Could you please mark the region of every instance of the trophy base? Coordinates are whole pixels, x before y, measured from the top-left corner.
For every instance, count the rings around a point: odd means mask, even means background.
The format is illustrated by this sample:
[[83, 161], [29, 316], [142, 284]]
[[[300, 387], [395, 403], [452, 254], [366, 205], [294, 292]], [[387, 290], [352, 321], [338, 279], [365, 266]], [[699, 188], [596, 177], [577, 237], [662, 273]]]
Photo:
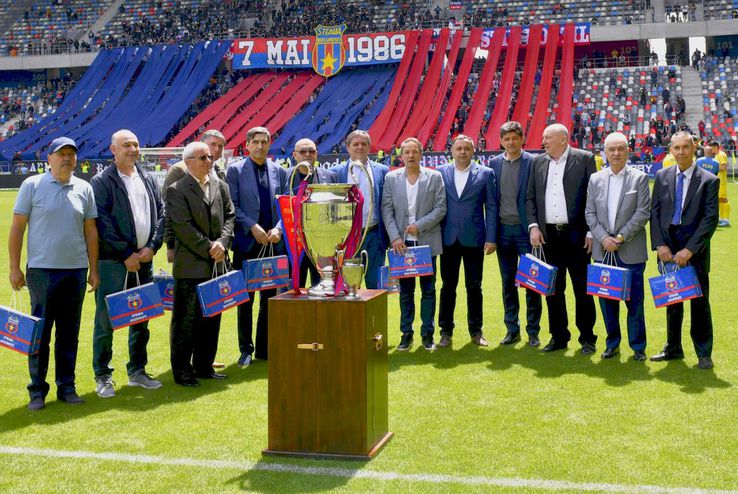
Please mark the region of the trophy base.
[[319, 270], [321, 278], [318, 284], [308, 289], [308, 295], [315, 297], [333, 297], [335, 294], [335, 282], [332, 267], [329, 266]]

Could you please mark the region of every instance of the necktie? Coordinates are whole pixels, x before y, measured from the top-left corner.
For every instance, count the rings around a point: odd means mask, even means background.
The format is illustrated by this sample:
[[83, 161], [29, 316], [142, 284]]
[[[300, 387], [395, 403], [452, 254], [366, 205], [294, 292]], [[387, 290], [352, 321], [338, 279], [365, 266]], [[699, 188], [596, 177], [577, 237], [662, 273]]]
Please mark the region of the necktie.
[[672, 224], [677, 225], [681, 224], [682, 208], [683, 206], [682, 201], [684, 181], [685, 173], [678, 173], [677, 178], [676, 191], [675, 196], [675, 207], [672, 220]]

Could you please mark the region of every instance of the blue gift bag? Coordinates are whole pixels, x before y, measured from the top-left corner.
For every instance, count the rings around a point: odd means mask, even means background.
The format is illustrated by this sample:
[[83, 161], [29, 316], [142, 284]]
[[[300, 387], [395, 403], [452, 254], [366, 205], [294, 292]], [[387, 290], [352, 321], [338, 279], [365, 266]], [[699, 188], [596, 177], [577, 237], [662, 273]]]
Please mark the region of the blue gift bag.
[[[516, 285], [524, 287], [545, 296], [553, 295], [555, 292], [555, 283], [557, 272], [557, 267], [548, 264], [540, 258], [532, 254], [525, 254], [525, 256], [521, 256], [516, 274], [515, 281]], [[543, 256], [542, 249], [533, 253], [540, 252], [539, 255]]]
[[161, 273], [153, 276], [153, 281], [157, 286], [159, 290], [164, 310], [170, 311], [173, 309], [174, 293], [174, 277], [164, 272], [159, 272]]
[[247, 260], [243, 270], [248, 290], [251, 291], [274, 289], [288, 286], [290, 281], [289, 272], [289, 262], [287, 256], [283, 255], [281, 256], [264, 257], [256, 259]]
[[631, 274], [629, 269], [616, 266], [616, 262], [613, 254], [607, 252], [602, 263], [594, 263], [587, 266], [587, 294], [599, 297], [625, 301], [630, 300]]
[[196, 289], [203, 314], [206, 317], [212, 317], [234, 307], [246, 302], [250, 299], [246, 285], [243, 272], [238, 270], [233, 270], [198, 285]]
[[[110, 294], [105, 297], [109, 315], [113, 330], [119, 329], [147, 321], [164, 315], [164, 310], [160, 293], [158, 286], [152, 282], [127, 289], [127, 278], [123, 291]], [[138, 273], [135, 274], [138, 282]]]
[[703, 296], [695, 270], [693, 266], [687, 266], [679, 269], [676, 264], [670, 263], [666, 265], [659, 263], [659, 269], [662, 275], [648, 279], [654, 301], [657, 308], [663, 307]]
[[394, 279], [433, 275], [433, 269], [432, 256], [430, 246], [425, 245], [421, 246], [407, 247], [404, 255], [395, 253], [391, 248], [388, 253], [390, 277]]
[[379, 266], [379, 285], [380, 289], [384, 289], [389, 293], [399, 293], [400, 289], [398, 280], [390, 277], [389, 266]]
[[16, 301], [17, 294], [14, 290], [10, 308], [7, 306], [0, 306], [0, 346], [2, 346], [27, 356], [38, 353], [40, 346], [44, 323], [44, 319], [32, 316], [24, 313], [18, 309]]

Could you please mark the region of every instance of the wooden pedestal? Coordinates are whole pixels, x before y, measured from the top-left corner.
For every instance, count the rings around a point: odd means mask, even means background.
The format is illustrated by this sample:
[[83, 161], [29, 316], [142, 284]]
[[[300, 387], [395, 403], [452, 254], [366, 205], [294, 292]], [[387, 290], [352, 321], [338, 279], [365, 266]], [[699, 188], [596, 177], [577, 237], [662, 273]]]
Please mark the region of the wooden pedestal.
[[392, 437], [388, 429], [387, 295], [384, 290], [359, 290], [360, 299], [328, 298], [318, 299], [287, 293], [269, 299], [268, 424], [268, 447], [263, 454], [316, 457], [335, 457], [353, 459], [369, 459]]

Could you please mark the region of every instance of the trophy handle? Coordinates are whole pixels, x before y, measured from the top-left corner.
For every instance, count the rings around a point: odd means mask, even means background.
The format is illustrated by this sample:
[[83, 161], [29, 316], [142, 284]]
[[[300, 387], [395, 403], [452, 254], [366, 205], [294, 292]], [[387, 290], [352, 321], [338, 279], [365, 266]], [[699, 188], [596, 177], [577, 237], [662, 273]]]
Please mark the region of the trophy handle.
[[369, 261], [368, 254], [366, 250], [362, 250], [360, 254], [361, 259], [364, 261], [364, 268], [362, 271], [362, 279], [364, 278], [369, 266]]
[[[364, 164], [359, 161], [349, 161], [348, 171], [354, 181], [358, 187], [359, 182], [356, 176], [353, 172], [353, 167], [358, 165], [366, 175], [370, 183], [373, 184], [373, 177], [369, 174], [368, 170]], [[368, 218], [372, 218], [374, 210], [374, 199], [373, 186], [370, 195], [369, 209]], [[369, 220], [364, 227], [360, 242], [359, 242], [358, 246], [362, 246], [368, 231]]]
[[308, 172], [304, 180], [308, 180], [314, 172], [314, 165], [306, 161], [304, 161], [297, 164], [293, 170], [290, 177], [289, 184], [289, 189], [290, 197], [294, 196], [293, 188], [294, 186], [294, 179], [299, 170], [301, 166], [305, 165], [308, 169]]

